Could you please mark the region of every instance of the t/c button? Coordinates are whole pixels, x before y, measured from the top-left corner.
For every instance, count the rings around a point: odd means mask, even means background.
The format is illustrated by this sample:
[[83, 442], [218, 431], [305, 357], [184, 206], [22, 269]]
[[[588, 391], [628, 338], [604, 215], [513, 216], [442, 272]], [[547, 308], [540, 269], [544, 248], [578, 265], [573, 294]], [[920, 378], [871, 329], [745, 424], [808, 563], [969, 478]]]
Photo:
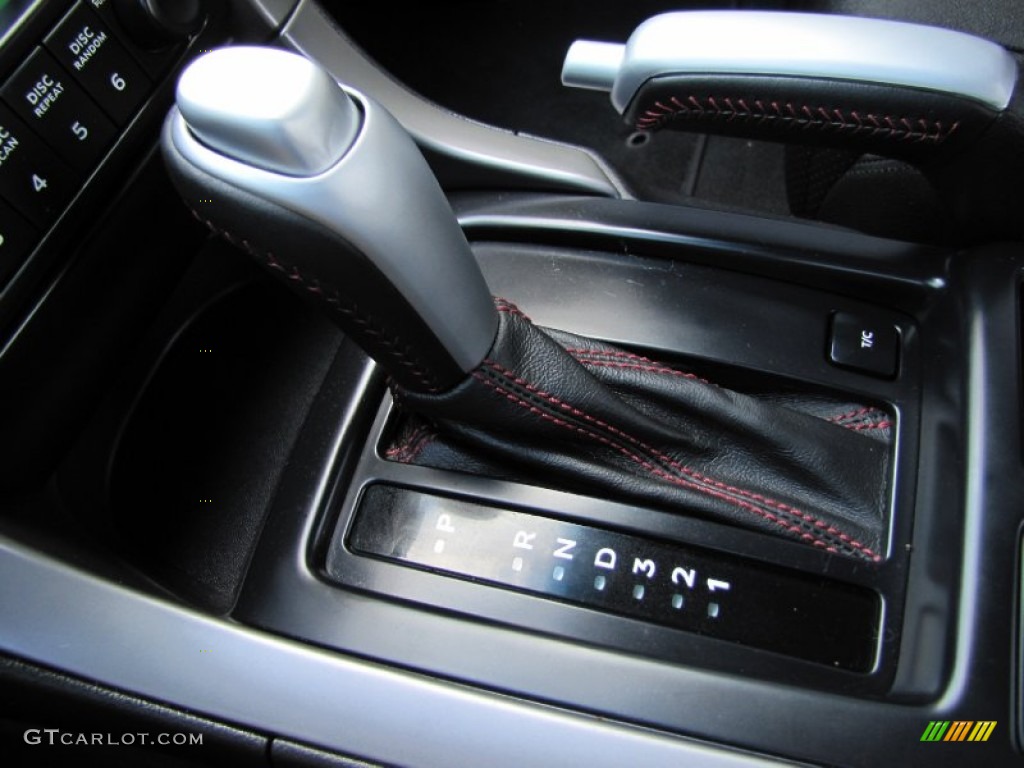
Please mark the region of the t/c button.
[[115, 135], [115, 127], [84, 92], [43, 49], [38, 47], [0, 90], [3, 100], [64, 159], [83, 171], [91, 171]]
[[832, 317], [829, 359], [835, 365], [886, 378], [894, 377], [897, 373], [899, 350], [899, 330], [894, 324], [874, 317], [844, 312], [836, 312]]

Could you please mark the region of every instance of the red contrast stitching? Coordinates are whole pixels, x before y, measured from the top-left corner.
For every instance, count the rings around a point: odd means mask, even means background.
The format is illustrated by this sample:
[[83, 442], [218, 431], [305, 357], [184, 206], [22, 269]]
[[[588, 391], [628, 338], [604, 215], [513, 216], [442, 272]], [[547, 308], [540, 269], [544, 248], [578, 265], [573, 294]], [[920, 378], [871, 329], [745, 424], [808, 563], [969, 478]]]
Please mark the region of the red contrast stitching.
[[852, 135], [866, 133], [873, 137], [916, 143], [924, 142], [940, 145], [958, 129], [959, 120], [946, 128], [941, 121], [867, 113], [862, 115], [859, 111], [804, 105], [788, 102], [753, 100], [752, 105], [742, 98], [706, 96], [702, 98], [691, 95], [680, 98], [673, 95], [668, 104], [657, 100], [636, 121], [637, 130], [658, 130], [670, 122], [682, 119], [767, 122], [788, 128], [845, 131]]
[[374, 326], [373, 316], [360, 312], [358, 305], [354, 302], [343, 303], [338, 291], [317, 279], [304, 276], [297, 267], [283, 263], [268, 251], [260, 251], [243, 238], [236, 237], [231, 232], [216, 225], [194, 210], [190, 209], [195, 218], [234, 246], [241, 248], [253, 257], [262, 259], [267, 268], [280, 272], [289, 280], [298, 283], [308, 292], [348, 318], [361, 328], [362, 332], [375, 339], [404, 367], [431, 392], [440, 391], [435, 378], [416, 361], [409, 345], [403, 345], [400, 339]]
[[576, 358], [583, 364], [601, 367], [610, 367], [666, 374], [702, 381], [696, 374], [688, 373], [665, 367], [661, 367], [656, 365], [644, 365], [633, 363], [623, 363], [611, 361], [605, 361]]
[[570, 347], [566, 347], [566, 351], [574, 356], [580, 355], [585, 356], [599, 356], [623, 358], [652, 364], [655, 362], [649, 358], [636, 354], [618, 350], [588, 349]]
[[423, 425], [418, 427], [400, 444], [389, 449], [385, 453], [386, 458], [403, 463], [411, 463], [436, 436], [435, 432], [427, 426]]
[[[877, 408], [866, 407], [828, 418], [827, 421], [853, 431], [862, 431], [878, 429], [887, 429], [894, 426], [893, 422], [887, 419], [885, 413]], [[868, 420], [877, 416], [883, 418], [875, 423]]]
[[[594, 367], [604, 367], [676, 376], [696, 381], [712, 386], [718, 386], [694, 373], [685, 372], [674, 369], [645, 357], [624, 351], [592, 349], [566, 348], [566, 351], [582, 364]], [[625, 363], [616, 361], [585, 359], [592, 357], [603, 357], [620, 358], [638, 362]]]
[[501, 297], [494, 297], [495, 305], [498, 312], [514, 315], [522, 318], [532, 323], [532, 319], [523, 312], [513, 303]]
[[844, 424], [842, 426], [853, 431], [862, 431], [876, 429], [886, 429], [893, 426], [892, 422], [885, 421], [875, 423], [857, 424]]
[[661, 367], [653, 365], [645, 365], [607, 361], [598, 361], [579, 358], [575, 358], [582, 364], [595, 367], [605, 367], [669, 375], [697, 381], [701, 383], [711, 385], [711, 382], [692, 373], [688, 373], [665, 367]]
[[851, 412], [838, 415], [828, 418], [828, 421], [834, 423], [863, 416], [874, 413], [880, 413], [878, 410], [870, 407], [863, 407], [859, 409]]
[[736, 494], [802, 520], [816, 529], [821, 534], [837, 538], [850, 548], [877, 562], [882, 558], [869, 548], [833, 526], [798, 509], [756, 493], [723, 483], [713, 478], [699, 473], [681, 464], [634, 437], [535, 387], [494, 361], [484, 360], [486, 365], [539, 398], [575, 416], [591, 423], [651, 454], [664, 464], [699, 482], [693, 483], [658, 469], [624, 447], [594, 433], [546, 414], [527, 402], [521, 400], [474, 372], [473, 376], [499, 390], [506, 398], [538, 415], [543, 415], [554, 422], [579, 432], [618, 450], [654, 474], [670, 481], [726, 501], [786, 527], [793, 532], [800, 532], [802, 538], [812, 541], [830, 551], [836, 551], [829, 543], [795, 526], [762, 509], [726, 494]]
[[701, 485], [670, 474], [650, 463], [637, 454], [599, 434], [558, 418], [517, 397], [477, 372], [473, 376], [518, 406], [523, 407], [536, 416], [597, 441], [619, 452], [642, 467], [651, 474], [676, 485], [698, 491], [740, 507], [784, 528], [791, 533], [798, 534], [801, 539], [810, 541], [813, 545], [834, 553], [838, 552], [835, 546], [831, 546], [821, 539], [806, 531], [797, 525], [793, 525], [767, 511], [741, 500], [713, 490]]

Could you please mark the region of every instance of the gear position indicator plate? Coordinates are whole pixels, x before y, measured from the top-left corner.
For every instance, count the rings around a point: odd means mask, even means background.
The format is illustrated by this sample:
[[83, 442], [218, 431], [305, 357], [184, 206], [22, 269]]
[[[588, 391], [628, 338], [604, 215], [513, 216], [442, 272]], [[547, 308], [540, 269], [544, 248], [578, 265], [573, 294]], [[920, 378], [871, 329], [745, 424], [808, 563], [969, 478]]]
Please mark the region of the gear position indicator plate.
[[870, 590], [719, 553], [558, 520], [549, 517], [376, 484], [365, 491], [347, 543], [353, 551], [448, 576], [490, 584], [787, 655], [856, 672], [870, 672], [875, 664], [880, 606], [878, 597]]

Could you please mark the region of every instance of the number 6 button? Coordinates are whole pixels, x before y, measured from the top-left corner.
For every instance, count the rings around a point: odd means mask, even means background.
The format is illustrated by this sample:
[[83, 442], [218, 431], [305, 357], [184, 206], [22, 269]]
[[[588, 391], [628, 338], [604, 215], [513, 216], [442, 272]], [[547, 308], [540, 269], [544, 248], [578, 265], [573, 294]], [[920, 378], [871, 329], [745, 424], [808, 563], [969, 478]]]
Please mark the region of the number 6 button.
[[57, 60], [119, 126], [126, 124], [135, 113], [151, 89], [149, 80], [105, 24], [86, 5], [76, 5], [46, 38], [43, 44]]
[[62, 68], [42, 48], [37, 48], [0, 90], [3, 100], [63, 158], [80, 170], [91, 171], [114, 137], [116, 130], [112, 123]]

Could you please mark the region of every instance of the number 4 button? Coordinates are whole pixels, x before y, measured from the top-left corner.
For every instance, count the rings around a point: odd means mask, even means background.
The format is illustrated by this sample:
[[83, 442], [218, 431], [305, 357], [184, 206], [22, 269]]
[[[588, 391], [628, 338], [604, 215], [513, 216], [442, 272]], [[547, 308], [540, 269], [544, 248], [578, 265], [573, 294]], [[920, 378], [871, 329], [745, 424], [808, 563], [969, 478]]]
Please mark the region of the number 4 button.
[[44, 229], [57, 218], [64, 206], [73, 196], [81, 181], [81, 175], [55, 156], [54, 152], [0, 104], [0, 194], [20, 214], [39, 229]]
[[35, 158], [25, 158], [31, 161], [24, 175], [27, 194], [20, 195], [19, 202], [24, 214], [37, 225], [42, 226], [53, 221], [59, 214], [65, 203], [73, 194], [73, 184], [76, 178], [76, 173], [52, 156]]

